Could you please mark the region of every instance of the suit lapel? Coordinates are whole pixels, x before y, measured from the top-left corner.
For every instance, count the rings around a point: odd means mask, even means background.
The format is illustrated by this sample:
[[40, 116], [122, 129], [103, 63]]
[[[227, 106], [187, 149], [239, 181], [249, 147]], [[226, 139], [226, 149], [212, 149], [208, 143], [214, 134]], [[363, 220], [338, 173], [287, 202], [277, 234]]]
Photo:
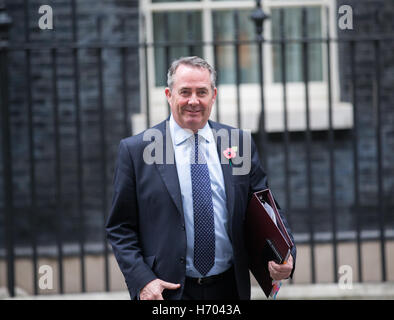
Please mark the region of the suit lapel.
[[180, 214], [183, 216], [183, 208], [182, 204], [180, 187], [179, 182], [178, 175], [175, 162], [174, 151], [169, 130], [169, 118], [158, 126], [158, 129], [162, 132], [163, 136], [163, 164], [156, 163], [156, 166], [161, 176], [162, 180], [166, 187], [169, 194], [176, 206]]

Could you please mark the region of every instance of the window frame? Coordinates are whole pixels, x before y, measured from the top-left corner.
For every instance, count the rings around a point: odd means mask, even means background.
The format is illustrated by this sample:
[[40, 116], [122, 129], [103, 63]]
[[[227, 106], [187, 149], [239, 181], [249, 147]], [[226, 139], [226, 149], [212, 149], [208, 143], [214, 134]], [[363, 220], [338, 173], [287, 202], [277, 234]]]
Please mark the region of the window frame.
[[[220, 1], [204, 0], [192, 2], [154, 3], [150, 0], [140, 0], [140, 17], [141, 26], [140, 30], [141, 38], [149, 44], [153, 44], [153, 13], [173, 11], [200, 11], [202, 19], [202, 33], [203, 41], [207, 43], [213, 43], [212, 22], [212, 11], [246, 9], [253, 10], [255, 6], [255, 0], [235, 1]], [[266, 131], [279, 132], [284, 131], [283, 116], [283, 83], [273, 81], [274, 75], [272, 60], [273, 56], [272, 44], [263, 46], [264, 62], [264, 80], [266, 120]], [[328, 128], [328, 107], [320, 107], [328, 104], [326, 45], [322, 41], [323, 81], [308, 81], [312, 130], [323, 130]], [[353, 126], [352, 108], [350, 103], [340, 102], [340, 95], [338, 57], [337, 43], [331, 40], [330, 44], [331, 60], [331, 81], [333, 112], [333, 129], [347, 129]], [[336, 38], [336, 1], [328, 0], [264, 0], [262, 4], [264, 12], [270, 15], [273, 8], [281, 8], [311, 6], [317, 6], [321, 8], [322, 39], [326, 37], [327, 23], [325, 10], [328, 8], [331, 20], [329, 24], [330, 38]], [[288, 129], [291, 131], [300, 131], [306, 129], [304, 82], [286, 82], [289, 118]], [[240, 84], [241, 104], [241, 128], [251, 129], [254, 133], [257, 129], [260, 97], [259, 84]], [[156, 87], [155, 82], [155, 74], [154, 51], [151, 45], [147, 51], [150, 100], [150, 108], [155, 110], [149, 113], [154, 116], [151, 120], [151, 126], [168, 116], [164, 91], [164, 87]], [[235, 84], [221, 84], [218, 92], [221, 105], [226, 104], [226, 110], [220, 109], [220, 121], [236, 127]], [[213, 45], [203, 45], [203, 52], [205, 59], [213, 65], [214, 59]], [[264, 25], [264, 39], [271, 39], [271, 23], [269, 19]], [[141, 81], [144, 81], [144, 67], [145, 63], [141, 63]], [[213, 107], [211, 119], [216, 119], [217, 108]], [[146, 112], [147, 103], [142, 99], [143, 103], [142, 110]], [[234, 101], [230, 108], [225, 101]], [[135, 120], [136, 127], [142, 127]], [[144, 56], [143, 48], [140, 57]], [[145, 92], [140, 91], [144, 97]], [[292, 100], [291, 106], [289, 96]]]

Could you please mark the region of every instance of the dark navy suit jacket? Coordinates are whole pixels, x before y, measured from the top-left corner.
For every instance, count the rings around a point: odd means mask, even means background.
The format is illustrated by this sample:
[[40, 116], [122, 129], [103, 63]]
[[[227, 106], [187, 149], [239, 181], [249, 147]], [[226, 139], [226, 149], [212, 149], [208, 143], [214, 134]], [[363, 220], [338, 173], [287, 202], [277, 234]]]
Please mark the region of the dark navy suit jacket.
[[[114, 178], [114, 192], [111, 210], [106, 225], [108, 238], [127, 285], [132, 300], [138, 297], [140, 290], [149, 282], [157, 278], [174, 283], [181, 283], [181, 288], [174, 290], [163, 290], [163, 299], [180, 299], [184, 288], [186, 265], [186, 235], [180, 189], [175, 161], [173, 156], [173, 149], [167, 120], [152, 128], [163, 135], [162, 143], [164, 163], [147, 164], [143, 156], [152, 145], [152, 141], [144, 141], [143, 133], [121, 140]], [[261, 166], [255, 144], [251, 140], [251, 168], [247, 175], [234, 175], [232, 170], [235, 164], [230, 165], [227, 159], [222, 165], [229, 217], [229, 236], [233, 246], [236, 283], [240, 299], [250, 299], [250, 277], [248, 267], [248, 257], [244, 241], [244, 221], [248, 202], [253, 192], [267, 188], [267, 177]], [[228, 147], [233, 146], [231, 141], [223, 141], [222, 137], [214, 133], [220, 130], [236, 130], [240, 134], [238, 152], [242, 155], [244, 132], [209, 120], [209, 125], [213, 129], [220, 160], [222, 152]], [[296, 251], [295, 246], [292, 254], [295, 262]], [[172, 152], [169, 156], [165, 154], [166, 149]], [[161, 147], [159, 138], [156, 147]], [[281, 214], [287, 228], [287, 222]]]

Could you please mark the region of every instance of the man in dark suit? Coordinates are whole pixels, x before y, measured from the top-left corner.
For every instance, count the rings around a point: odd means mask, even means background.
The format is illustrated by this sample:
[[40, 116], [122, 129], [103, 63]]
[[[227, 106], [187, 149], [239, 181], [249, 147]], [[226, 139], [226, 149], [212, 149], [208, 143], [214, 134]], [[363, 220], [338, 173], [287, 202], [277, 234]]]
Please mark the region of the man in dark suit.
[[[132, 299], [150, 300], [155, 299], [250, 299], [250, 277], [248, 267], [248, 258], [244, 240], [244, 222], [246, 209], [252, 193], [267, 187], [267, 178], [261, 166], [254, 143], [246, 132], [208, 120], [217, 94], [215, 83], [215, 70], [203, 59], [196, 57], [186, 57], [173, 62], [168, 73], [168, 87], [164, 90], [171, 109], [171, 115], [167, 120], [137, 135], [124, 139], [120, 143], [114, 182], [114, 193], [112, 206], [106, 228], [109, 240], [126, 282]], [[269, 265], [271, 277], [276, 280], [288, 278], [294, 271], [296, 251], [294, 247], [287, 264], [279, 265], [272, 261]]]

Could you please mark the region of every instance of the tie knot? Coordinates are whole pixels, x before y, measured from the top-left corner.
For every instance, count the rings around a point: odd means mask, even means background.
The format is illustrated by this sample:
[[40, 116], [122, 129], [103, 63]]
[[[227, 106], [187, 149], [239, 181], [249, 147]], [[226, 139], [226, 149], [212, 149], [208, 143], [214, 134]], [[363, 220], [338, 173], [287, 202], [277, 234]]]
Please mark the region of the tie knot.
[[198, 133], [195, 133], [194, 136], [195, 145], [197, 146], [199, 143], [199, 137]]

